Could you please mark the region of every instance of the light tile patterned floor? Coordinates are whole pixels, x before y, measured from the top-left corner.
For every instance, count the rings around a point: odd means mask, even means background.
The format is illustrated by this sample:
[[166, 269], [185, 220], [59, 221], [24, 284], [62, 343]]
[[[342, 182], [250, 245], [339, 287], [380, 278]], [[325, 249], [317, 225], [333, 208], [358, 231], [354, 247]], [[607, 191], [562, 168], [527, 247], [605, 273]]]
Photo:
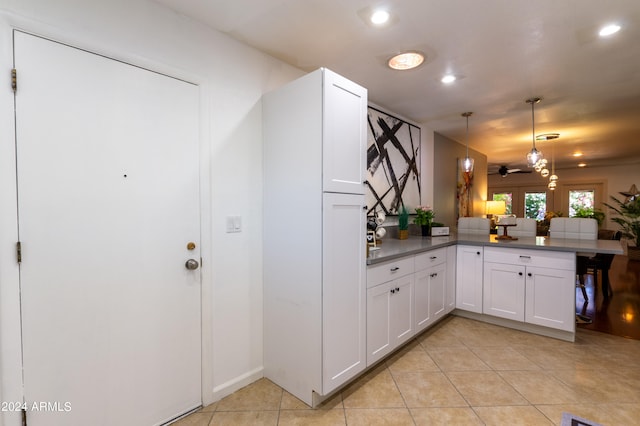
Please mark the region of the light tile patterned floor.
[[588, 330], [578, 330], [576, 342], [570, 343], [512, 330], [458, 317], [449, 317], [411, 342], [398, 353], [376, 367], [317, 409], [312, 409], [267, 379], [260, 380], [219, 401], [175, 423], [176, 426], [265, 425], [545, 425], [560, 425], [563, 411], [606, 425], [640, 425], [640, 341], [627, 339]]

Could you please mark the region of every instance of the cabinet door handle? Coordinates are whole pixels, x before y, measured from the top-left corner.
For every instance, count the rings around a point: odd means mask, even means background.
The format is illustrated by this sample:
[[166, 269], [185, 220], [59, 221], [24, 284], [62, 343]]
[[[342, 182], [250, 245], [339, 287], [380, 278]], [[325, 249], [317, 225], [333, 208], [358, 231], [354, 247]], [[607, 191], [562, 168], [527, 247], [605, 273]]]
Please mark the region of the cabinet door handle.
[[532, 273], [530, 273], [526, 274], [530, 277], [532, 277]]
[[395, 289], [391, 289], [390, 291], [393, 295], [395, 293]]
[[523, 276], [523, 272], [519, 272], [519, 276]]
[[482, 254], [478, 251], [477, 254], [478, 255]]
[[399, 293], [400, 290], [397, 286], [395, 290], [395, 291]]
[[519, 257], [522, 259], [531, 259], [531, 256], [520, 255]]
[[431, 278], [437, 277], [438, 274], [437, 273], [433, 273], [431, 274], [430, 275]]
[[399, 270], [401, 268], [397, 267], [394, 267], [390, 269], [391, 272], [395, 272]]
[[437, 256], [432, 256], [431, 255], [430, 260], [434, 260], [437, 259]]

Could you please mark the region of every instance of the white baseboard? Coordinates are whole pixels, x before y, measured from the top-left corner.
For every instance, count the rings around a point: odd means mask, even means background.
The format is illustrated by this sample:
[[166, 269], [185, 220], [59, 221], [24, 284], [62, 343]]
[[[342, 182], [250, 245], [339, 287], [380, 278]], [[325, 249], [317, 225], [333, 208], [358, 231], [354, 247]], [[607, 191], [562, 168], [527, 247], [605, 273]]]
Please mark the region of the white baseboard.
[[205, 394], [203, 395], [204, 405], [206, 405], [219, 400], [248, 385], [264, 377], [264, 371], [263, 366], [255, 369], [224, 383], [214, 387], [210, 395], [210, 402]]

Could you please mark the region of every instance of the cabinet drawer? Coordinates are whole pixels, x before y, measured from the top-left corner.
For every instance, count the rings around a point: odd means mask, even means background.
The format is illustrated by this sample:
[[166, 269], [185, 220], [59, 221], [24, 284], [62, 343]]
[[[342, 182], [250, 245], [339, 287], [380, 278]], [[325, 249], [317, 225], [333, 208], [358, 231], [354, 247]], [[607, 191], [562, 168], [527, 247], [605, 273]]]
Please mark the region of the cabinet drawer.
[[408, 257], [386, 262], [372, 266], [367, 267], [367, 289], [377, 285], [414, 272], [414, 259], [412, 255]]
[[575, 267], [575, 254], [572, 252], [548, 251], [520, 249], [485, 247], [484, 252], [484, 258], [485, 262], [491, 262], [516, 265], [531, 266], [550, 268], [566, 270], [573, 270]]
[[447, 258], [447, 248], [440, 248], [423, 253], [415, 255], [415, 270], [417, 271], [425, 269], [430, 267], [436, 265], [446, 262]]

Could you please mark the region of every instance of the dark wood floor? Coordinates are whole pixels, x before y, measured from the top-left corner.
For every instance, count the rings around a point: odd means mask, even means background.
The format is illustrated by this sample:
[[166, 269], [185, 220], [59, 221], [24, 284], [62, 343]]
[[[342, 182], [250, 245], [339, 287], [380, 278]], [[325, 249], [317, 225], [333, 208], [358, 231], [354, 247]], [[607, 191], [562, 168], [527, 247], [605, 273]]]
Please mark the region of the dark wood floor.
[[589, 329], [624, 337], [640, 340], [640, 261], [630, 261], [626, 256], [616, 255], [613, 260], [609, 272], [609, 277], [613, 295], [607, 299], [603, 297], [602, 290], [600, 286], [602, 279], [598, 279], [598, 288], [594, 289], [593, 275], [588, 274], [585, 281], [589, 300], [585, 305], [581, 290], [577, 288], [576, 299], [576, 310], [592, 319], [592, 324], [578, 324], [578, 327]]

